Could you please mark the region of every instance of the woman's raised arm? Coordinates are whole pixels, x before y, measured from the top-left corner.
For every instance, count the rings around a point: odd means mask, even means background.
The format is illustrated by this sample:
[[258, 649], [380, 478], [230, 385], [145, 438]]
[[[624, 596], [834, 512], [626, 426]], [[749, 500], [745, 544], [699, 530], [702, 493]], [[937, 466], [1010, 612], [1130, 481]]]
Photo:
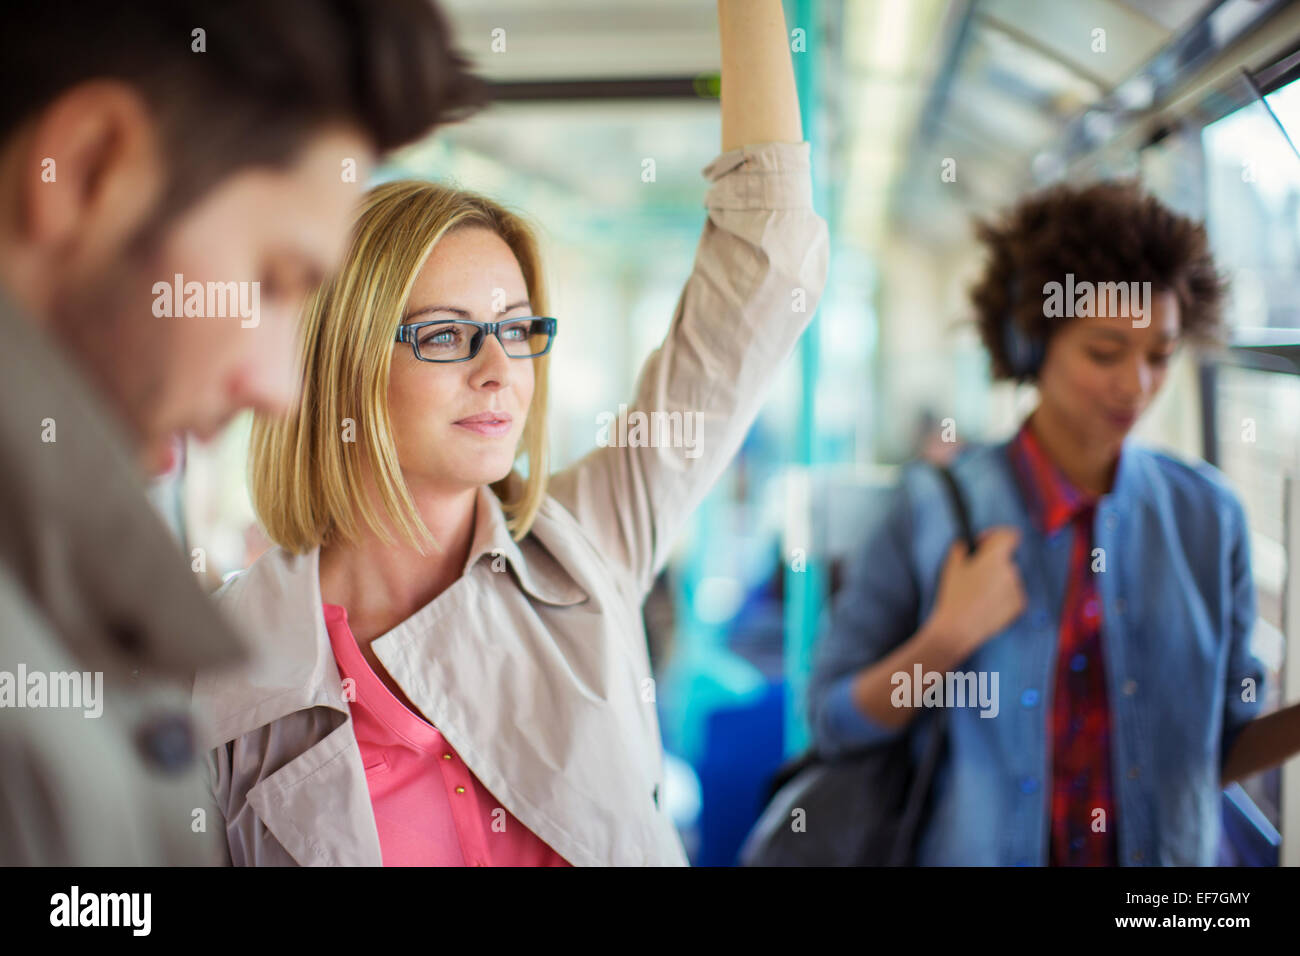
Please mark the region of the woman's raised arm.
[[723, 152], [705, 168], [707, 217], [693, 264], [664, 343], [644, 363], [631, 409], [621, 405], [593, 453], [551, 477], [550, 496], [571, 513], [610, 566], [621, 572], [629, 590], [640, 602], [667, 561], [678, 532], [736, 454], [771, 385], [815, 311], [825, 281], [829, 256], [826, 224], [813, 209], [808, 144], [802, 142], [789, 46], [779, 0], [719, 0], [723, 62], [722, 95]]
[[722, 74], [721, 101], [722, 148], [724, 152], [746, 145], [769, 142], [799, 143], [803, 139], [801, 121], [787, 32], [781, 0], [718, 0]]

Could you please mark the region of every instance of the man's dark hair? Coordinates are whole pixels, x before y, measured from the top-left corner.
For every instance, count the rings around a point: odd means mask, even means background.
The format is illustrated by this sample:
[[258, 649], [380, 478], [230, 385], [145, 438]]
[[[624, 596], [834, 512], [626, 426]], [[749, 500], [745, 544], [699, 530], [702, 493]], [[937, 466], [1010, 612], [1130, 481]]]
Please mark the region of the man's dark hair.
[[[452, 49], [444, 17], [429, 0], [8, 0], [0, 25], [0, 143], [66, 90], [86, 81], [105, 78], [124, 80], [138, 89], [157, 118], [168, 163], [168, 190], [161, 207], [172, 215], [239, 167], [284, 165], [324, 124], [339, 121], [353, 125], [381, 152], [413, 140], [438, 125], [463, 118], [487, 100], [486, 86], [468, 71], [468, 62]], [[202, 30], [203, 52], [195, 52], [195, 30]]]
[[1153, 295], [1170, 290], [1179, 302], [1181, 334], [1194, 338], [1213, 339], [1218, 332], [1226, 283], [1216, 270], [1204, 226], [1171, 210], [1132, 181], [1113, 181], [1080, 187], [1056, 186], [1024, 198], [997, 219], [977, 222], [976, 235], [988, 253], [987, 266], [970, 293], [981, 337], [990, 354], [994, 378], [1016, 377], [1006, 341], [1006, 322], [1013, 321], [1026, 336], [1046, 342], [1071, 318], [1045, 315], [1043, 287], [1050, 282], [1065, 283], [1068, 273], [1078, 282], [1150, 282]]

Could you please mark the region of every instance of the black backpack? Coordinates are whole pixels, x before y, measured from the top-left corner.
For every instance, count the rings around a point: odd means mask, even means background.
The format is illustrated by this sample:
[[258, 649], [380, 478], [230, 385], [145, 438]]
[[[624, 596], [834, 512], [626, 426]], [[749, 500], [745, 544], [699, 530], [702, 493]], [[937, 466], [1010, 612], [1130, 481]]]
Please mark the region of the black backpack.
[[[942, 708], [915, 718], [907, 732], [890, 741], [827, 761], [812, 750], [779, 769], [770, 783], [766, 807], [743, 845], [739, 860], [745, 866], [898, 866], [914, 864], [919, 835], [930, 810], [934, 774], [947, 753], [946, 714]], [[960, 531], [971, 553], [977, 545], [964, 498], [950, 469], [939, 467]], [[917, 733], [925, 736], [919, 762], [912, 757], [912, 741]], [[805, 828], [797, 831], [791, 824], [796, 810], [802, 810]]]

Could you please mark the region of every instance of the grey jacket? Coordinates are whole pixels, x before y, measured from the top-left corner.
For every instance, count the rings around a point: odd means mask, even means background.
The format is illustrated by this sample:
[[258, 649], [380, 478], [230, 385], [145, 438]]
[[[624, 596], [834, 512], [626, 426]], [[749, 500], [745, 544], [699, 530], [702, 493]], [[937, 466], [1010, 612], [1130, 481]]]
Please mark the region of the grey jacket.
[[243, 645], [203, 593], [169, 533], [147, 501], [118, 425], [99, 410], [99, 401], [38, 327], [0, 294], [0, 859], [0, 864], [75, 865], [207, 864], [217, 860], [210, 801], [195, 756], [187, 693], [195, 669], [232, 663], [244, 657]]

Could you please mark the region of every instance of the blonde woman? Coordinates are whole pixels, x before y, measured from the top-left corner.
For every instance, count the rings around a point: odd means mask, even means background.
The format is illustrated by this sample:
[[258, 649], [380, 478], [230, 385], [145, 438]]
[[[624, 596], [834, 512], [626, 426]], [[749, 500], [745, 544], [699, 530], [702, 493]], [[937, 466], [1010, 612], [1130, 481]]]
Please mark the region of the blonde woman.
[[811, 209], [808, 170], [780, 0], [719, 0], [723, 72], [722, 155], [709, 165], [708, 220], [668, 337], [642, 370], [635, 410], [701, 414], [703, 437], [696, 448], [601, 447], [567, 470], [548, 476], [545, 446], [549, 349], [563, 323], [548, 316], [536, 245], [524, 222], [487, 199], [425, 183], [390, 183], [370, 193], [341, 272], [320, 291], [306, 317], [302, 406], [290, 421], [256, 423], [251, 448], [252, 499], [275, 548], [223, 589], [218, 599], [255, 641], [259, 662], [241, 674], [199, 675], [195, 696], [211, 727], [211, 776], [234, 864], [489, 865], [672, 865], [687, 862], [663, 799], [663, 758], [640, 608], [678, 530], [729, 462], [816, 304], [828, 262], [824, 222]]

